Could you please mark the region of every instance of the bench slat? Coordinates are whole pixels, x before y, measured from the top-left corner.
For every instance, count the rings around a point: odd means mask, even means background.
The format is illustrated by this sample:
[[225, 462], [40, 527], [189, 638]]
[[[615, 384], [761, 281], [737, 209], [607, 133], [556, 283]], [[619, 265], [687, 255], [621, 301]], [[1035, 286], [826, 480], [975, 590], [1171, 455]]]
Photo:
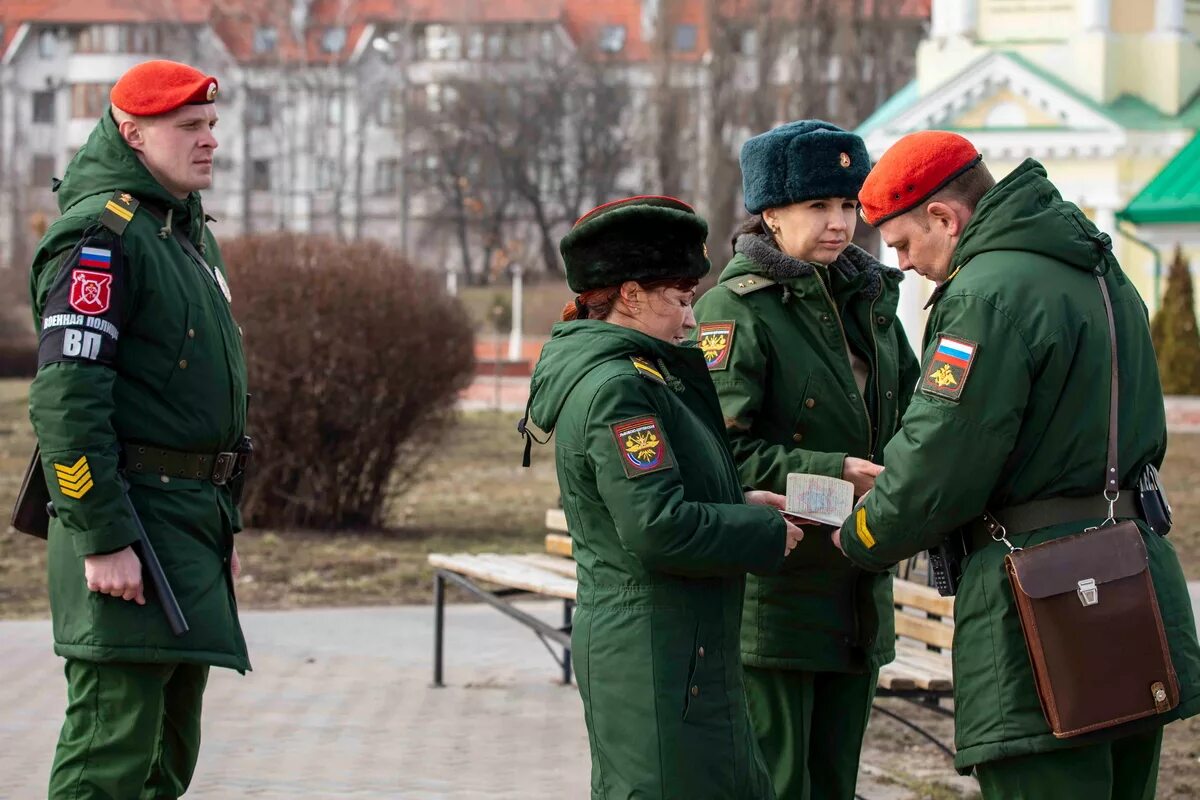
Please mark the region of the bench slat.
[[934, 675], [918, 667], [897, 660], [887, 665], [888, 671], [892, 674], [912, 681], [914, 688], [933, 691], [941, 691], [951, 688], [950, 683], [940, 676]]
[[545, 536], [545, 546], [546, 552], [552, 555], [568, 558], [572, 558], [572, 541], [570, 537], [565, 535], [552, 533]]
[[881, 668], [877, 684], [879, 688], [890, 690], [914, 690], [918, 688], [914, 680], [909, 677], [898, 672], [889, 664]]
[[900, 611], [895, 614], [895, 631], [898, 636], [903, 636], [940, 647], [948, 650], [952, 647], [953, 637], [953, 627], [945, 622], [931, 620]]
[[545, 525], [548, 531], [559, 533], [568, 533], [568, 528], [565, 513], [562, 509], [552, 508], [546, 511], [545, 520]]
[[953, 618], [954, 602], [954, 597], [943, 597], [932, 587], [922, 585], [911, 581], [896, 579], [893, 583], [894, 604], [921, 610], [948, 618]]
[[543, 553], [530, 553], [512, 557], [522, 562], [573, 579], [577, 577], [576, 564], [573, 560]]
[[576, 582], [564, 576], [517, 561], [511, 557], [494, 554], [471, 554], [463, 553], [451, 555], [433, 553], [428, 556], [428, 561], [432, 566], [469, 577], [548, 596], [574, 600], [576, 596]]

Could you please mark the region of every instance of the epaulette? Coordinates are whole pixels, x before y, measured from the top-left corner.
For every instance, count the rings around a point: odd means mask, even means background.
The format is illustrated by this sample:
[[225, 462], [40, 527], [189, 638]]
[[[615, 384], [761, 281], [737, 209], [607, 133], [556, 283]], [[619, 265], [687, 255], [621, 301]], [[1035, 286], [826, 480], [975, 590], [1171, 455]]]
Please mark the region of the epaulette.
[[649, 360], [638, 356], [631, 356], [630, 359], [639, 374], [648, 379], [663, 385], [667, 385], [667, 381], [661, 371]]
[[100, 223], [118, 236], [122, 235], [139, 205], [139, 201], [129, 193], [117, 190], [107, 202], [99, 218]]
[[732, 278], [720, 284], [738, 296], [743, 296], [756, 291], [775, 285], [775, 281], [769, 278], [759, 275], [753, 275], [747, 276], [743, 276]]

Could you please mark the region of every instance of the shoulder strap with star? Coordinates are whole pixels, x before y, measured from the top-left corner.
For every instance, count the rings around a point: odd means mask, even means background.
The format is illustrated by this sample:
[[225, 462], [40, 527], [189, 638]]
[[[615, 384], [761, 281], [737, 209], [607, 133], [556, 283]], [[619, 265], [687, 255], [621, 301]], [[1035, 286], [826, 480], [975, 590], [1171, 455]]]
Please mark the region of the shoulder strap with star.
[[775, 285], [775, 280], [759, 275], [742, 275], [722, 282], [720, 285], [726, 288], [738, 296], [743, 296], [768, 287]]
[[139, 201], [129, 193], [118, 190], [113, 195], [106, 203], [99, 217], [99, 222], [116, 235], [121, 236], [134, 215], [139, 205]]

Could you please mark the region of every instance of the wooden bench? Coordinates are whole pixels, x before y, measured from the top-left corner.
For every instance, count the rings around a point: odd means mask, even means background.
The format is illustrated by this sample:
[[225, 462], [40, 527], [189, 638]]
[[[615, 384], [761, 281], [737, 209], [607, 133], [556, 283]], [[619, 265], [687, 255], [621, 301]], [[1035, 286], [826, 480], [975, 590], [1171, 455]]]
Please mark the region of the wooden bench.
[[[570, 627], [576, 587], [576, 571], [564, 511], [550, 508], [545, 515], [545, 552], [516, 555], [479, 554], [429, 555], [429, 561], [435, 568], [435, 685], [442, 685], [442, 647], [444, 582], [449, 580], [531, 628], [544, 642], [553, 641], [563, 649], [561, 655], [554, 654], [562, 669], [564, 683], [570, 682]], [[898, 577], [893, 584], [895, 609], [896, 659], [880, 670], [876, 696], [903, 698], [945, 715], [952, 715], [941, 703], [952, 696], [953, 684], [951, 659], [954, 601], [952, 597], [941, 597], [933, 587]], [[515, 595], [540, 595], [564, 600], [564, 626], [556, 629], [510, 605], [506, 598]], [[875, 709], [920, 733], [950, 755], [950, 750], [920, 727], [883, 707]], [[479, 582], [502, 587], [492, 590], [481, 588]]]
[[[881, 668], [877, 685], [877, 697], [900, 697], [946, 716], [952, 716], [952, 712], [942, 705], [942, 701], [951, 699], [953, 694], [952, 659], [954, 597], [941, 597], [933, 587], [907, 579], [913, 565], [907, 564], [903, 574], [907, 577], [894, 580], [895, 629], [897, 636], [895, 660]], [[545, 549], [549, 555], [571, 558], [572, 544], [568, 531], [565, 514], [561, 509], [548, 509], [546, 515]], [[951, 750], [925, 730], [886, 708], [876, 705], [876, 710], [921, 734], [953, 758]]]

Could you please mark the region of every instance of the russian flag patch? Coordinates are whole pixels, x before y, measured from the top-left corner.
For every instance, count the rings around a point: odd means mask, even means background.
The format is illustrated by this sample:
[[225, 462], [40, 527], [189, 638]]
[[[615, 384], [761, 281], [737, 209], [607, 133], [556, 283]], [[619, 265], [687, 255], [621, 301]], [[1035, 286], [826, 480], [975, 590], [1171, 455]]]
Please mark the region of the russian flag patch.
[[978, 344], [964, 339], [939, 334], [933, 355], [925, 372], [921, 388], [926, 394], [938, 396], [957, 401], [961, 396], [978, 350]]
[[79, 266], [92, 268], [107, 269], [111, 268], [111, 250], [103, 248], [84, 246], [81, 250], [78, 262]]

